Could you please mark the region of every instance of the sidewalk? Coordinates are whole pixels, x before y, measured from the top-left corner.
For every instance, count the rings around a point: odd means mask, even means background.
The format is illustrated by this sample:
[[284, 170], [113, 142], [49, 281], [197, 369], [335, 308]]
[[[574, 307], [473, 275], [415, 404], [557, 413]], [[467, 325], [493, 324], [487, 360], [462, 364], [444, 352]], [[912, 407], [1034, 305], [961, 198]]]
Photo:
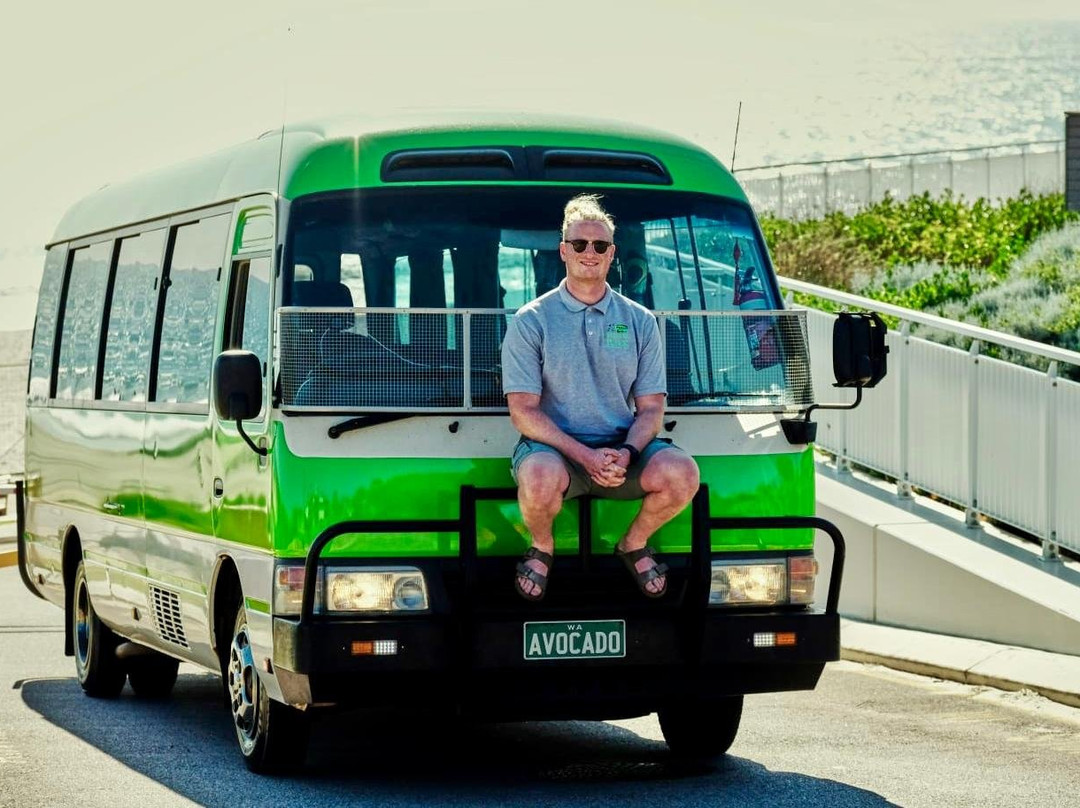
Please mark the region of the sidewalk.
[[[890, 668], [972, 685], [987, 686], [1009, 691], [1030, 690], [1056, 702], [1080, 708], [1080, 657], [868, 623], [845, 618], [841, 620], [842, 659], [880, 665]], [[14, 541], [0, 530], [0, 568], [17, 564], [17, 553]]]
[[1009, 691], [1030, 690], [1054, 701], [1080, 708], [1080, 657], [856, 621], [842, 618], [841, 625], [842, 659], [875, 664], [895, 669], [972, 685], [987, 686]]

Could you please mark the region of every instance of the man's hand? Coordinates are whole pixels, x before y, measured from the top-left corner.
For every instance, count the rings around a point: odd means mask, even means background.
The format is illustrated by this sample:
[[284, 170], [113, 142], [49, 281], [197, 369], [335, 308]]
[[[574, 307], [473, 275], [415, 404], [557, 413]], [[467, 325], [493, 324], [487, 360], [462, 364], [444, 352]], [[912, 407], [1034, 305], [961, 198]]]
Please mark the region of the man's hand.
[[628, 453], [610, 448], [591, 449], [582, 457], [580, 462], [592, 480], [600, 486], [614, 488], [622, 485], [625, 481], [625, 474], [629, 458]]

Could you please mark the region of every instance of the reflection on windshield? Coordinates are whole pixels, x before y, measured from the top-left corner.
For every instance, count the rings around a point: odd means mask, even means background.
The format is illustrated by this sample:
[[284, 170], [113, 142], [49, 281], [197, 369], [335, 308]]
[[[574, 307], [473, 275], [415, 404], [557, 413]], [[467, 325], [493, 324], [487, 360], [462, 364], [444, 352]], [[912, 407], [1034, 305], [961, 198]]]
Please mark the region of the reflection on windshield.
[[[416, 310], [513, 310], [556, 287], [566, 273], [559, 254], [562, 208], [578, 188], [380, 188], [294, 202], [285, 259], [285, 305], [319, 308], [389, 308], [396, 312], [314, 314], [306, 320], [293, 318], [295, 355], [283, 381], [321, 406], [348, 406], [338, 397], [336, 383], [313, 378], [311, 368], [328, 368], [341, 377], [341, 357], [328, 355], [351, 346], [370, 377], [375, 356], [396, 376], [437, 371], [438, 384], [425, 380], [423, 402], [383, 402], [388, 406], [426, 406], [463, 396], [470, 385], [447, 387], [442, 378], [448, 368], [461, 369], [468, 322], [472, 372], [487, 373], [477, 398], [501, 407], [501, 390], [491, 386], [498, 375], [498, 347], [506, 330], [507, 314], [464, 320], [458, 315], [430, 316]], [[786, 398], [785, 340], [779, 339], [775, 315], [729, 318], [691, 317], [692, 312], [747, 313], [781, 308], [762, 243], [748, 209], [730, 201], [697, 194], [617, 189], [604, 192], [604, 205], [616, 219], [616, 254], [607, 280], [614, 289], [654, 311], [679, 314], [661, 318], [672, 398], [685, 405], [726, 406], [749, 400], [758, 406]], [[375, 383], [349, 374], [346, 395], [375, 405]]]
[[[292, 289], [304, 283], [344, 285], [354, 306], [457, 308], [475, 307], [516, 308], [555, 287], [565, 274], [558, 252], [562, 207], [575, 190], [502, 188], [498, 189], [411, 189], [411, 193], [380, 189], [295, 204], [287, 269], [292, 271]], [[604, 193], [604, 204], [616, 218], [616, 253], [608, 281], [616, 290], [653, 310], [733, 310], [740, 307], [734, 297], [736, 265], [759, 291], [768, 308], [779, 308], [766, 259], [748, 210], [732, 202], [697, 195], [620, 190]], [[305, 289], [298, 294], [306, 298], [318, 293]]]

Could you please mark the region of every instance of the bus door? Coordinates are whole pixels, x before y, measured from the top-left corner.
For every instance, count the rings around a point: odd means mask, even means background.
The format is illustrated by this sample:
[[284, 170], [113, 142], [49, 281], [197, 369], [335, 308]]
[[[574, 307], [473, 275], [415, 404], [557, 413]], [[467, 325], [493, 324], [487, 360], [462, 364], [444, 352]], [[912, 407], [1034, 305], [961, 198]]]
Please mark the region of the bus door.
[[[240, 201], [234, 213], [232, 251], [222, 332], [221, 350], [241, 349], [253, 352], [262, 362], [264, 384], [262, 408], [258, 418], [245, 422], [245, 430], [260, 449], [267, 446], [269, 423], [269, 392], [267, 383], [270, 353], [270, 326], [273, 276], [274, 204], [271, 198], [261, 196]], [[221, 420], [215, 412], [213, 416], [213, 499], [214, 533], [219, 538], [257, 548], [269, 549], [268, 523], [269, 481], [268, 458], [253, 451], [241, 437], [234, 422]], [[269, 603], [263, 593], [245, 592], [251, 604]]]
[[215, 350], [231, 209], [216, 208], [174, 221], [170, 230], [166, 264], [162, 273], [158, 303], [158, 333], [151, 368], [151, 390], [144, 439], [144, 502], [147, 532], [148, 605], [153, 611], [153, 625], [164, 647], [177, 646], [202, 659], [212, 659], [209, 653], [209, 632], [205, 618], [210, 575], [217, 553], [212, 526], [212, 417], [210, 413], [210, 376]]

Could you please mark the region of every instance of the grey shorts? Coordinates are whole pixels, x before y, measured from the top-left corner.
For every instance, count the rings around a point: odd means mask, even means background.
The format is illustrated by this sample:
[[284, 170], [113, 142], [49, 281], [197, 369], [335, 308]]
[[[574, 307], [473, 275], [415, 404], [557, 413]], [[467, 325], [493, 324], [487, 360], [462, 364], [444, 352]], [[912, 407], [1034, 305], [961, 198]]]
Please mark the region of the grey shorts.
[[581, 465], [567, 458], [555, 448], [543, 443], [522, 437], [515, 448], [511, 459], [513, 479], [517, 482], [517, 471], [524, 459], [538, 452], [552, 453], [562, 459], [570, 478], [569, 485], [563, 495], [566, 500], [587, 494], [602, 498], [626, 500], [639, 499], [646, 496], [641, 484], [641, 474], [650, 459], [658, 453], [665, 450], [683, 451], [668, 439], [654, 438], [640, 453], [639, 461], [627, 469], [625, 481], [621, 486], [611, 488], [595, 484]]

